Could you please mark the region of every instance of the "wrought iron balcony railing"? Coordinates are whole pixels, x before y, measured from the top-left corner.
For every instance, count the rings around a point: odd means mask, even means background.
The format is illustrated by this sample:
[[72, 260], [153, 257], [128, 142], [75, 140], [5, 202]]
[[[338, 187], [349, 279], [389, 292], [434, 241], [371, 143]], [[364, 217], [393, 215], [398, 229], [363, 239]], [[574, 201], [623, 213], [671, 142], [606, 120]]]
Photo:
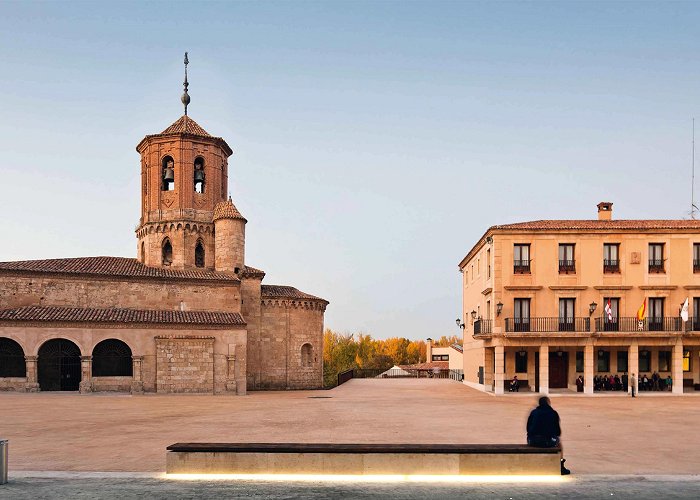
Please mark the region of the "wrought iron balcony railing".
[[531, 272], [530, 265], [531, 260], [514, 260], [514, 274], [528, 274]]
[[[641, 321], [634, 317], [620, 317], [609, 320], [605, 317], [595, 318], [597, 331], [622, 332], [645, 332], [652, 331], [675, 332], [683, 331], [683, 323], [681, 317], [647, 318]], [[699, 320], [697, 326], [700, 326]]]
[[648, 268], [650, 273], [663, 273], [665, 272], [664, 267], [664, 260], [662, 259], [650, 259], [648, 263]]
[[696, 259], [694, 259], [693, 262], [693, 272], [696, 273], [700, 273], [700, 260]]
[[576, 272], [575, 267], [575, 260], [559, 260], [559, 273], [574, 273]]
[[619, 260], [611, 260], [605, 259], [603, 263], [604, 269], [604, 273], [619, 273], [620, 269]]
[[532, 317], [528, 318], [506, 318], [506, 332], [532, 332], [536, 333], [559, 332], [588, 332], [590, 328], [590, 322], [589, 318], [562, 318], [556, 317], [552, 318], [544, 317]]
[[492, 320], [488, 319], [481, 319], [474, 322], [474, 335], [485, 334], [492, 334]]

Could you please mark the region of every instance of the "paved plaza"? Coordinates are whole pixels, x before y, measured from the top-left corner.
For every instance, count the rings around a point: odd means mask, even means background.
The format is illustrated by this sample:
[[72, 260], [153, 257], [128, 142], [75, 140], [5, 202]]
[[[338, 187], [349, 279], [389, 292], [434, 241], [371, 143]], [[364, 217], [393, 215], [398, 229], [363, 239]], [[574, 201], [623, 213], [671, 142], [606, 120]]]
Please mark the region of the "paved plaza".
[[[520, 393], [496, 398], [450, 380], [413, 379], [385, 380], [352, 380], [336, 389], [323, 391], [259, 392], [243, 397], [235, 396], [71, 394], [67, 393], [0, 394], [0, 436], [10, 440], [10, 471], [111, 471], [164, 472], [166, 446], [176, 442], [308, 442], [523, 443], [527, 414], [536, 402], [537, 395]], [[700, 437], [696, 431], [700, 415], [700, 399], [692, 396], [646, 395], [634, 399], [620, 395], [580, 396], [554, 394], [551, 401], [562, 417], [564, 453], [574, 474], [697, 474], [700, 469]]]

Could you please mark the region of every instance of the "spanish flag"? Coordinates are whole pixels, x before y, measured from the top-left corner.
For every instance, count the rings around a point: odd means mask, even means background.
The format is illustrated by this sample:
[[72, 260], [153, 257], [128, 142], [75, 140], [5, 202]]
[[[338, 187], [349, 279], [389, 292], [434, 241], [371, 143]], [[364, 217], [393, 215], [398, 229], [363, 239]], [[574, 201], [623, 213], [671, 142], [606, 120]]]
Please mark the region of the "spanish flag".
[[638, 321], [642, 321], [645, 319], [646, 315], [646, 296], [644, 300], [644, 301], [640, 308], [638, 309], [637, 313], [637, 317]]

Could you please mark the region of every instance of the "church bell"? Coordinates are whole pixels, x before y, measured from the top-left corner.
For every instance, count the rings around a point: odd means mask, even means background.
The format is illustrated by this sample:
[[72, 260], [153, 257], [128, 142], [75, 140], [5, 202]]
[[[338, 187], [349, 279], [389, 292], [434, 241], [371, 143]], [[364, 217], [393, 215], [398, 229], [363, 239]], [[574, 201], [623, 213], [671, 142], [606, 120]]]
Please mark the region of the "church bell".
[[169, 182], [174, 181], [174, 169], [170, 167], [167, 167], [164, 172], [164, 176], [163, 178], [164, 180]]
[[194, 174], [194, 178], [195, 182], [200, 182], [204, 181], [204, 172], [201, 170], [195, 170]]

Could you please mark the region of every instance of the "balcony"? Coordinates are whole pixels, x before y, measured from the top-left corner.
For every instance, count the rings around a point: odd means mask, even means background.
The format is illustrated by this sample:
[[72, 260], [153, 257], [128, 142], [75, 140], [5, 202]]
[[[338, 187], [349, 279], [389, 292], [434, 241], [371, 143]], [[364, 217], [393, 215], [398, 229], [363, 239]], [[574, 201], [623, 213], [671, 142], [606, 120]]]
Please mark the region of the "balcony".
[[663, 273], [665, 272], [664, 267], [664, 260], [662, 259], [650, 259], [648, 263], [648, 267], [649, 273]]
[[693, 272], [696, 273], [700, 273], [700, 260], [696, 259], [694, 259], [693, 262]]
[[[620, 317], [609, 320], [605, 317], [595, 318], [597, 331], [614, 332], [647, 332], [651, 331], [672, 332], [676, 332], [683, 331], [683, 323], [680, 317], [672, 318], [668, 317], [664, 318], [647, 318], [639, 322], [636, 317]], [[700, 326], [700, 319], [697, 325]], [[696, 319], [694, 322], [694, 328]]]
[[488, 319], [481, 319], [474, 322], [474, 335], [478, 335], [491, 334], [492, 332], [492, 320]]
[[528, 260], [514, 260], [514, 274], [530, 274], [531, 271], [530, 266], [530, 262], [529, 258]]
[[575, 264], [575, 260], [559, 260], [559, 273], [562, 274], [576, 273]]
[[619, 273], [620, 271], [620, 265], [619, 260], [607, 260], [607, 259], [603, 261], [604, 273]]
[[540, 317], [532, 317], [528, 318], [506, 318], [505, 322], [506, 326], [506, 332], [528, 332], [537, 333], [560, 332], [588, 332], [590, 328], [590, 322], [589, 318], [562, 318], [556, 317], [552, 318]]

